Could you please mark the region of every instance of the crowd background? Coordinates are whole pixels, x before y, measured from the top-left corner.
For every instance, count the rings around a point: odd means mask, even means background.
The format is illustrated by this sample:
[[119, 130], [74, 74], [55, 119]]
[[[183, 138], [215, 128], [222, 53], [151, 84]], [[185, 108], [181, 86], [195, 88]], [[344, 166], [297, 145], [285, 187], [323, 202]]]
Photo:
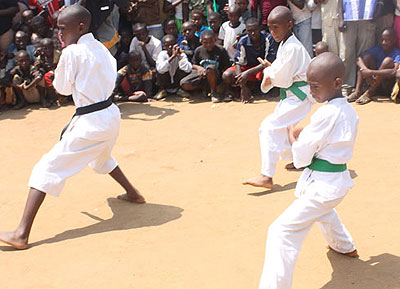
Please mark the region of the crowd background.
[[257, 61], [257, 57], [274, 61], [278, 45], [268, 31], [268, 16], [273, 7], [286, 4], [293, 12], [293, 32], [312, 56], [329, 50], [340, 56], [346, 67], [344, 93], [349, 96], [349, 101], [365, 104], [371, 101], [376, 94], [391, 96], [394, 101], [398, 101], [398, 86], [396, 76], [400, 59], [400, 1], [390, 0], [184, 0], [64, 0], [0, 0], [0, 107], [18, 109], [32, 103], [39, 103], [44, 107], [60, 105], [71, 97], [58, 95], [52, 85], [55, 69], [63, 47], [57, 26], [57, 18], [61, 7], [76, 4], [85, 6], [92, 14], [91, 33], [108, 48], [118, 61], [118, 75], [113, 95], [115, 101], [138, 101], [159, 100], [174, 94], [184, 97], [191, 97], [188, 91], [199, 90], [213, 102], [228, 101], [239, 98], [244, 102], [250, 101], [262, 78], [262, 68]]

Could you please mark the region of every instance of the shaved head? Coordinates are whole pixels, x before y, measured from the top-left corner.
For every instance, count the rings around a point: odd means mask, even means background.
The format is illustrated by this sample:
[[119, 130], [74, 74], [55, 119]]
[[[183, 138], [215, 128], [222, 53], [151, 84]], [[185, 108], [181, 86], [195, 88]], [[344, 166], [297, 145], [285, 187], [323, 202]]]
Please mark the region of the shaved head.
[[308, 70], [313, 73], [323, 76], [330, 79], [343, 78], [345, 73], [345, 67], [343, 61], [335, 54], [331, 52], [325, 52], [314, 58], [310, 64]]
[[291, 10], [288, 7], [284, 6], [277, 6], [271, 11], [268, 17], [268, 21], [272, 21], [285, 22], [293, 21], [293, 18]]
[[60, 13], [58, 17], [63, 18], [74, 23], [74, 24], [78, 23], [82, 23], [88, 28], [89, 28], [91, 20], [91, 15], [89, 11], [87, 9], [80, 5], [76, 4], [74, 4], [63, 9]]

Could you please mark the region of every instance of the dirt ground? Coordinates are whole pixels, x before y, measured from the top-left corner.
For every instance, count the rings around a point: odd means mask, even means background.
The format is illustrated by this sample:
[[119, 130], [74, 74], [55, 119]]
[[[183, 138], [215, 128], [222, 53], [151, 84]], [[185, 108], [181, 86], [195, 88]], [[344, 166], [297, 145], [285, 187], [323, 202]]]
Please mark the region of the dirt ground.
[[[108, 176], [96, 174], [88, 168], [69, 180], [59, 198], [47, 197], [35, 221], [30, 241], [32, 247], [23, 251], [15, 251], [6, 246], [0, 246], [0, 285], [2, 289], [92, 288], [179, 289], [232, 289], [257, 288], [263, 264], [267, 229], [273, 220], [291, 203], [296, 182], [300, 172], [287, 172], [283, 169], [285, 162], [279, 162], [275, 179], [276, 187], [271, 191], [244, 186], [240, 182], [258, 174], [260, 169], [260, 156], [258, 140], [258, 128], [261, 122], [276, 106], [277, 100], [258, 100], [254, 104], [244, 105], [237, 102], [213, 105], [209, 102], [188, 103], [174, 99], [162, 102], [141, 104], [125, 103], [120, 105], [122, 116], [120, 136], [113, 152], [121, 167], [149, 202], [144, 205], [131, 204], [115, 199], [122, 189]], [[325, 241], [317, 226], [313, 227], [304, 244], [296, 268], [293, 289], [391, 289], [400, 288], [400, 209], [400, 182], [399, 125], [400, 105], [381, 100], [364, 106], [354, 106], [360, 118], [359, 132], [354, 156], [349, 164], [356, 185], [337, 209], [344, 223], [352, 234], [360, 255], [360, 259], [352, 259], [327, 251]], [[0, 117], [0, 150], [1, 154], [0, 181], [0, 230], [10, 230], [16, 227], [21, 216], [28, 190], [26, 185], [33, 165], [55, 144], [63, 127], [69, 120], [74, 108], [70, 105], [55, 109], [36, 108], [1, 112]]]

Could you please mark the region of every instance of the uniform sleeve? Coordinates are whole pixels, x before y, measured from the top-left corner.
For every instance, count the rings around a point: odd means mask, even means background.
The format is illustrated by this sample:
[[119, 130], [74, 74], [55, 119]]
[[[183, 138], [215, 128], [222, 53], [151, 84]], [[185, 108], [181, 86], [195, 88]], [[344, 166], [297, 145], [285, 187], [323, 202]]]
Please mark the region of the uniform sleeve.
[[165, 73], [169, 71], [170, 65], [169, 61], [168, 60], [169, 56], [167, 53], [161, 52], [163, 53], [159, 53], [156, 62], [156, 68], [157, 72], [161, 73]]
[[63, 95], [71, 95], [75, 81], [76, 75], [76, 70], [78, 69], [77, 64], [73, 56], [73, 51], [67, 48], [73, 48], [70, 46], [65, 48], [62, 53], [58, 64], [54, 74], [54, 78], [53, 85], [57, 92]]
[[295, 168], [301, 168], [310, 165], [312, 160], [316, 153], [320, 150], [321, 146], [325, 143], [328, 135], [331, 130], [332, 125], [335, 121], [335, 114], [330, 113], [323, 105], [316, 113], [312, 116], [310, 124], [306, 126], [300, 134], [298, 140], [293, 143], [292, 148], [293, 160]]
[[287, 88], [292, 85], [294, 77], [299, 65], [301, 65], [300, 61], [303, 61], [297, 57], [298, 46], [294, 45], [288, 45], [283, 52], [282, 56], [274, 61], [271, 66], [267, 67], [264, 71], [264, 75], [269, 77], [271, 80], [272, 86], [284, 88]]
[[182, 53], [181, 56], [182, 57], [180, 61], [179, 59], [178, 66], [179, 64], [179, 69], [187, 73], [190, 73], [192, 70], [192, 65], [189, 61], [186, 55], [187, 54]]

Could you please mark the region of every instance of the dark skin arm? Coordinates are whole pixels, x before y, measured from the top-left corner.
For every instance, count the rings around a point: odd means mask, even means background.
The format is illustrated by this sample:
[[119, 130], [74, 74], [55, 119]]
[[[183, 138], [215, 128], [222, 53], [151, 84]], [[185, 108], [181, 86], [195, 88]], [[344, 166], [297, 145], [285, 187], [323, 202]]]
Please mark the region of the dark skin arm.
[[342, 0], [338, 0], [338, 10], [337, 8], [338, 14], [338, 28], [340, 32], [344, 32], [346, 31], [346, 27], [345, 22], [343, 19], [343, 2]]
[[183, 2], [183, 0], [179, 0], [175, 1], [172, 3], [171, 3], [166, 0], [164, 0], [163, 5], [163, 12], [166, 13], [167, 13], [175, 8], [175, 7]]
[[205, 74], [205, 68], [204, 68], [201, 66], [193, 64], [192, 67], [197, 70], [200, 76], [204, 76]]
[[[251, 74], [256, 73], [263, 70], [264, 68], [265, 67], [261, 64], [258, 65], [250, 69], [240, 73], [236, 75], [237, 84], [241, 85], [247, 83], [248, 78]], [[236, 67], [238, 66], [237, 64]]]
[[394, 78], [399, 67], [399, 63], [394, 63], [394, 68], [385, 69], [377, 70], [373, 70], [368, 68], [361, 57], [359, 57], [357, 61], [357, 64], [360, 68], [360, 70], [364, 78], [370, 77], [373, 76], [381, 76], [387, 78]]
[[2, 9], [0, 11], [0, 16], [14, 16], [17, 12], [18, 14], [19, 8], [17, 7], [8, 7], [10, 8]]
[[290, 0], [294, 5], [300, 9], [303, 9], [305, 4], [305, 1], [303, 0]]
[[183, 13], [183, 19], [184, 23], [186, 21], [188, 21], [189, 17], [189, 7], [187, 3], [183, 3], [182, 7]]
[[146, 43], [141, 41], [136, 42], [141, 46], [145, 55], [147, 61], [150, 67], [155, 67], [156, 64], [152, 57], [148, 51], [146, 47]]
[[22, 88], [26, 90], [27, 90], [35, 86], [41, 81], [42, 77], [39, 75], [28, 85], [26, 85], [24, 81], [23, 86]]

